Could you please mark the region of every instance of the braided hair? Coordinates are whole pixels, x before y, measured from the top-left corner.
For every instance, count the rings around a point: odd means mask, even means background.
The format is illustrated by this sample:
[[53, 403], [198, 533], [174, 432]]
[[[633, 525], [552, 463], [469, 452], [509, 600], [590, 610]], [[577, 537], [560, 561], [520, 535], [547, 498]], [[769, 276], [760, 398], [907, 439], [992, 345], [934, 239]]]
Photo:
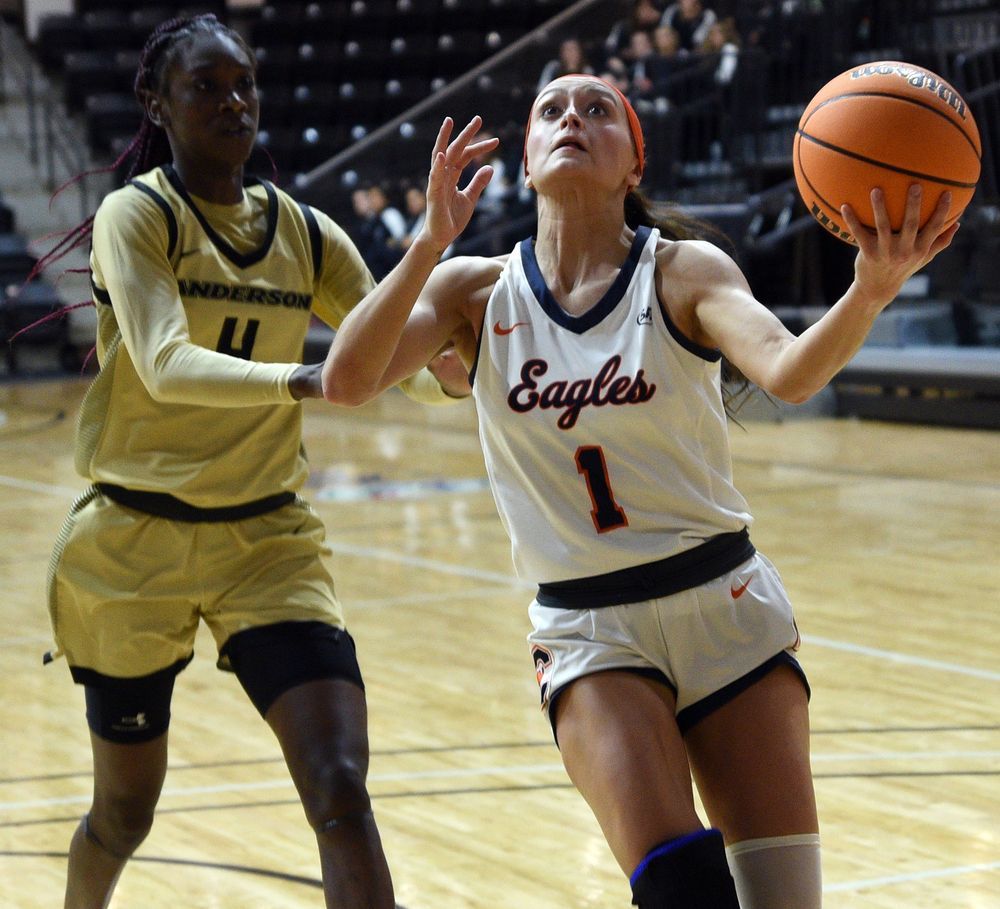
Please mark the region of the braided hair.
[[[183, 40], [199, 33], [217, 33], [229, 37], [244, 50], [251, 62], [255, 64], [255, 55], [239, 33], [218, 20], [213, 13], [180, 17], [163, 22], [151, 33], [142, 49], [133, 87], [136, 98], [143, 110], [143, 118], [138, 130], [116, 160], [110, 165], [78, 174], [57, 189], [53, 197], [89, 174], [110, 172], [125, 167], [125, 184], [134, 176], [171, 161], [172, 154], [165, 130], [154, 123], [148, 115], [147, 102], [151, 94], [160, 94], [165, 87], [164, 80]], [[25, 283], [31, 281], [47, 267], [88, 242], [92, 234], [94, 217], [93, 213], [82, 222], [62, 235], [62, 239], [36, 262]]]

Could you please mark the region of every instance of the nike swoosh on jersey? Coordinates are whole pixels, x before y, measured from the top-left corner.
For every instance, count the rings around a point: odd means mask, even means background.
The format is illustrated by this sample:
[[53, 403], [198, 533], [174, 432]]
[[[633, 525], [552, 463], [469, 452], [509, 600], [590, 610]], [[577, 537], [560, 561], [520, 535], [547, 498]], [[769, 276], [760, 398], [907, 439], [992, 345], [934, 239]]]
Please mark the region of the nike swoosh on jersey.
[[530, 324], [527, 322], [516, 322], [508, 327], [503, 327], [499, 321], [497, 321], [493, 328], [495, 334], [503, 336], [512, 333], [516, 328]]
[[731, 586], [731, 595], [733, 599], [739, 599], [747, 589], [750, 582], [753, 576], [751, 575], [743, 584], [738, 587]]

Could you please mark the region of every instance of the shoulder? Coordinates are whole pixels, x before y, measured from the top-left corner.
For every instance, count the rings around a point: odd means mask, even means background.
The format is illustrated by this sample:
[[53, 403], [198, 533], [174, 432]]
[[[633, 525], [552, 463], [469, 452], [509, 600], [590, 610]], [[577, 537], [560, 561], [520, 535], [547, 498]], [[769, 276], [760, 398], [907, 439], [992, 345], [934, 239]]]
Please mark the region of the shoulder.
[[656, 251], [657, 276], [656, 281], [660, 302], [666, 307], [671, 319], [682, 333], [705, 346], [715, 346], [699, 329], [698, 309], [704, 302], [751, 294], [745, 277], [735, 261], [721, 249], [708, 241], [696, 240], [667, 241], [661, 240]]
[[158, 214], [161, 219], [164, 204], [170, 208], [170, 203], [155, 182], [147, 179], [151, 175], [144, 175], [106, 194], [101, 202], [95, 217], [119, 218], [147, 217], [152, 214]]
[[448, 289], [448, 294], [470, 298], [475, 294], [486, 290], [488, 294], [499, 279], [509, 255], [494, 257], [470, 256], [459, 256], [445, 260], [436, 267], [432, 276], [433, 287], [438, 293]]
[[159, 237], [172, 248], [178, 236], [177, 217], [169, 200], [156, 187], [146, 180], [136, 180], [107, 194], [102, 201], [94, 216], [94, 234], [96, 240], [113, 236], [132, 237], [138, 235], [144, 238]]
[[699, 282], [725, 279], [740, 272], [734, 260], [715, 244], [702, 240], [672, 240], [661, 238], [657, 244], [655, 256], [658, 269], [663, 277], [668, 277], [670, 281]]

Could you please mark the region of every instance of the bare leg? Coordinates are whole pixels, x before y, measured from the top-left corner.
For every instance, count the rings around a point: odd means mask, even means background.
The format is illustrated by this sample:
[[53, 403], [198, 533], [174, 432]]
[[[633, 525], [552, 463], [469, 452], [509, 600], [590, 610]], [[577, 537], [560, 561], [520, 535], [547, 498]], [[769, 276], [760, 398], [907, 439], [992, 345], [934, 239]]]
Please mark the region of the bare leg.
[[362, 689], [350, 682], [337, 679], [325, 679], [296, 686], [278, 697], [265, 716], [277, 736], [309, 821], [317, 834], [327, 909], [392, 909], [395, 905], [391, 878], [372, 811], [366, 784], [369, 757], [366, 702]]
[[809, 758], [809, 724], [806, 692], [797, 674], [789, 666], [779, 666], [738, 696], [697, 723], [685, 736], [694, 776], [711, 822], [722, 831], [727, 843], [751, 839], [818, 832], [818, 821]]
[[686, 736], [696, 781], [712, 822], [723, 831], [741, 905], [751, 909], [818, 909], [822, 902], [821, 866], [817, 814], [809, 762], [809, 725], [805, 690], [795, 672], [785, 665], [773, 671], [729, 703], [697, 724]]
[[90, 733], [94, 762], [94, 799], [90, 810], [76, 830], [70, 845], [64, 909], [104, 909], [109, 903], [117, 881], [128, 859], [148, 834], [165, 775], [167, 760], [167, 734], [148, 742], [128, 745], [109, 742]]
[[613, 854], [626, 875], [630, 875], [651, 848], [666, 841], [703, 828], [695, 811], [688, 761], [675, 718], [675, 700], [672, 692], [662, 685], [630, 672], [608, 671], [589, 675], [573, 682], [557, 699], [556, 729], [563, 761], [571, 780], [589, 804], [602, 829]]

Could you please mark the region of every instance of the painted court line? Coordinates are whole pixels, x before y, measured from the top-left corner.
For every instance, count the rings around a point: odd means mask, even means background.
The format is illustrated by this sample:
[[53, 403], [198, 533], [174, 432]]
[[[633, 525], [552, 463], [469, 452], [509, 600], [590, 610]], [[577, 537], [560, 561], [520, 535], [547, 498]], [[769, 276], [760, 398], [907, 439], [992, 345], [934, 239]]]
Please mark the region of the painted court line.
[[[496, 765], [479, 767], [457, 767], [424, 770], [373, 773], [368, 776], [369, 783], [429, 780], [452, 780], [503, 775], [514, 776], [536, 773], [566, 773], [561, 762], [546, 762], [533, 764]], [[819, 763], [828, 762], [899, 760], [921, 761], [945, 758], [994, 758], [1000, 755], [1000, 750], [983, 751], [967, 750], [963, 751], [906, 751], [879, 753], [813, 754], [812, 760]], [[163, 790], [162, 797], [174, 797], [290, 788], [292, 784], [289, 776], [275, 779], [170, 788]], [[0, 802], [0, 811], [45, 807], [67, 804], [90, 803], [91, 793], [49, 798]]]
[[[536, 586], [509, 574], [486, 571], [466, 566], [412, 556], [380, 548], [353, 545], [341, 542], [327, 541], [335, 552], [387, 561], [488, 583], [495, 583], [518, 589], [534, 590]], [[813, 635], [803, 635], [803, 641], [814, 645], [903, 664], [995, 681], [1000, 681], [1000, 672], [957, 664]], [[37, 483], [0, 475], [0, 485], [50, 494], [60, 497], [74, 497], [82, 491], [52, 484]]]
[[67, 497], [74, 498], [84, 491], [85, 485], [78, 488], [74, 488], [26, 480], [18, 478], [0, 475], [0, 486], [53, 495], [62, 498]]
[[993, 862], [919, 871], [896, 875], [824, 885], [823, 892], [828, 893], [872, 889], [925, 880], [1000, 870], [1000, 861]]
[[920, 657], [913, 655], [811, 635], [803, 635], [802, 639], [804, 643], [894, 662], [943, 671], [994, 681], [1000, 681], [1000, 672]]

